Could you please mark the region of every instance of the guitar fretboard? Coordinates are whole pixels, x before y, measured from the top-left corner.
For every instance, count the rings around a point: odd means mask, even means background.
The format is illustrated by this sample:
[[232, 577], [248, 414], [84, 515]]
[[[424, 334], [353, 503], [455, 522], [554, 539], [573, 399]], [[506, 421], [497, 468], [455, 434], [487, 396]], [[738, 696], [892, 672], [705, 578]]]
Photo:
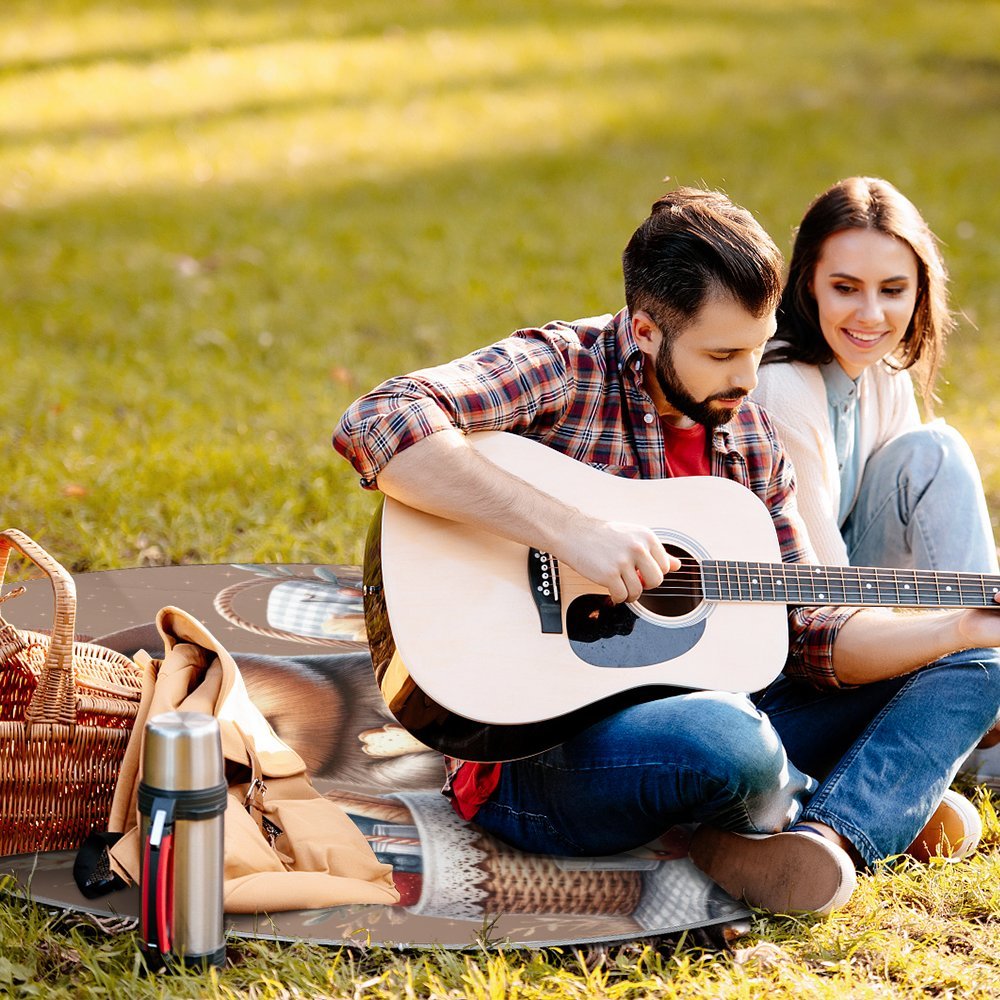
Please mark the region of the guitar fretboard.
[[1000, 576], [967, 573], [858, 567], [706, 560], [701, 563], [702, 590], [706, 599], [720, 601], [748, 601], [809, 605], [825, 605], [918, 607], [998, 607], [994, 599], [1000, 588]]

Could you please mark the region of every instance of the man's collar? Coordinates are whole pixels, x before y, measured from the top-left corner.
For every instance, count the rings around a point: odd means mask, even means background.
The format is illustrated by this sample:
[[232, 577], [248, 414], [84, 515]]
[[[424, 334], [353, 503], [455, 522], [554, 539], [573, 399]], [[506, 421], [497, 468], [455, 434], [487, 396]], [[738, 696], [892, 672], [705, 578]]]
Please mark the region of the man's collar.
[[613, 322], [617, 328], [620, 363], [623, 369], [627, 369], [641, 376], [644, 355], [636, 343], [632, 330], [630, 314], [626, 306], [615, 315]]
[[712, 433], [712, 446], [714, 451], [726, 454], [734, 450], [731, 443], [731, 433], [728, 421], [727, 423], [716, 427]]

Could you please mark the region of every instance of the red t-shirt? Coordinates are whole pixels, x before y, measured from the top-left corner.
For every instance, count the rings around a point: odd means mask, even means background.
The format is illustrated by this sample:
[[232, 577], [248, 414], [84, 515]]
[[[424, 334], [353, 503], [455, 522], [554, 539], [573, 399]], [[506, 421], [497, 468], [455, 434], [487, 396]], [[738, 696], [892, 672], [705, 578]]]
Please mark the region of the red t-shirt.
[[490, 797], [500, 781], [502, 763], [484, 763], [466, 762], [458, 770], [451, 782], [452, 806], [462, 819], [472, 820], [483, 803]]
[[662, 417], [660, 421], [665, 440], [665, 460], [671, 479], [689, 476], [710, 476], [709, 439], [706, 427], [700, 424], [681, 428], [668, 423]]
[[[661, 418], [661, 425], [665, 440], [665, 462], [671, 478], [677, 477], [710, 475], [709, 440], [707, 429], [701, 424], [680, 428], [667, 423]], [[451, 788], [453, 809], [464, 819], [471, 820], [482, 805], [492, 794], [500, 780], [502, 763], [475, 763], [469, 762], [462, 765], [452, 780]]]

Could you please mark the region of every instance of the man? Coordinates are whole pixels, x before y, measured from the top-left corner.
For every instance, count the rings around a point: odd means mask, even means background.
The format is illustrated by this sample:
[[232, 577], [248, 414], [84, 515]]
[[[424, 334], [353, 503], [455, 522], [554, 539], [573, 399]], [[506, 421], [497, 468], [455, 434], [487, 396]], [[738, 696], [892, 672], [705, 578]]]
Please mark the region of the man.
[[[790, 652], [784, 676], [755, 698], [719, 692], [688, 692], [627, 708], [540, 756], [494, 766], [452, 761], [445, 789], [459, 814], [524, 850], [569, 855], [614, 853], [646, 843], [677, 822], [700, 822], [690, 847], [694, 862], [731, 893], [770, 910], [827, 912], [847, 901], [856, 883], [855, 868], [907, 850], [939, 804], [962, 759], [993, 724], [1000, 701], [1000, 657], [989, 647], [1000, 643], [1000, 616], [988, 611], [946, 611], [903, 617], [886, 610], [827, 608], [789, 610]], [[785, 562], [812, 559], [796, 509], [792, 472], [764, 412], [745, 397], [755, 386], [758, 361], [775, 328], [774, 312], [781, 288], [781, 253], [751, 215], [718, 193], [681, 189], [660, 198], [623, 253], [626, 308], [616, 315], [525, 330], [456, 362], [390, 380], [353, 404], [338, 425], [333, 444], [358, 470], [364, 484], [417, 508], [547, 551], [608, 591], [614, 601], [634, 600], [680, 566], [646, 525], [597, 521], [492, 464], [467, 444], [465, 433], [492, 429], [519, 433], [614, 474], [640, 478], [710, 474], [734, 479], [756, 492], [771, 512]]]

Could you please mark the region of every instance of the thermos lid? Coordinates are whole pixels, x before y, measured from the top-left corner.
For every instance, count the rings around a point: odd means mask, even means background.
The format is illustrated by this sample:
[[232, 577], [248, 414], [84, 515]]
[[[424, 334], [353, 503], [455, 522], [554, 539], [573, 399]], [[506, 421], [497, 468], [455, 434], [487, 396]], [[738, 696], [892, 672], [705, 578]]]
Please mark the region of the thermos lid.
[[195, 712], [172, 711], [149, 718], [145, 728], [142, 781], [145, 785], [164, 790], [185, 791], [212, 788], [224, 782], [224, 766], [219, 727], [216, 718], [208, 714]]

